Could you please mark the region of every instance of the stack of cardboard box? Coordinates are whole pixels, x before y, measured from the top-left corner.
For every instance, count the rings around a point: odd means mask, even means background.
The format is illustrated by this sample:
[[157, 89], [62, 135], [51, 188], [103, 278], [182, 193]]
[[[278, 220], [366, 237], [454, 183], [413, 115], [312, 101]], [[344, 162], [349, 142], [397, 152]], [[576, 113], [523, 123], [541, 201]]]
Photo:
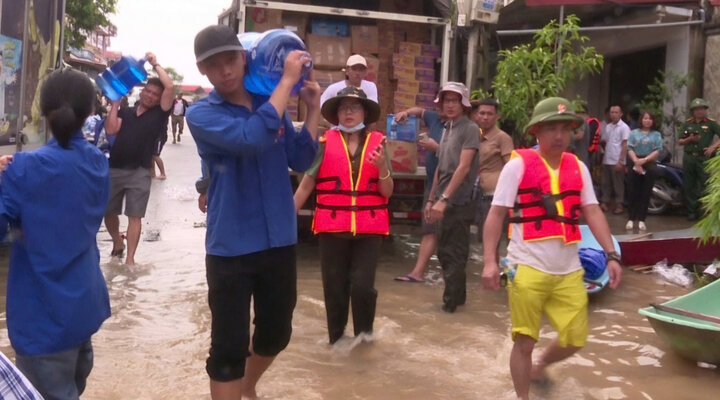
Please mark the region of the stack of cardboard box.
[[398, 45], [398, 52], [393, 54], [392, 58], [393, 72], [393, 78], [397, 79], [397, 85], [395, 95], [394, 111], [398, 112], [416, 106], [431, 109], [435, 107], [434, 101], [439, 85], [435, 77], [435, 59], [441, 55], [439, 46], [420, 43], [402, 42]]

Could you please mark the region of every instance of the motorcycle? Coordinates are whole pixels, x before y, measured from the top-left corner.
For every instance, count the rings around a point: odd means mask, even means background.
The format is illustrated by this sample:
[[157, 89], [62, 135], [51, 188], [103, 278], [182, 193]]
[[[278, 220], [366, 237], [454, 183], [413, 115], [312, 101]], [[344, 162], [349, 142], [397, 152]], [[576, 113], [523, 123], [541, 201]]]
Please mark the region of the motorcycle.
[[671, 208], [682, 206], [683, 202], [683, 172], [681, 166], [670, 163], [671, 156], [667, 153], [661, 157], [656, 165], [657, 173], [657, 177], [653, 187], [648, 206], [648, 213], [652, 215], [656, 215], [665, 213]]

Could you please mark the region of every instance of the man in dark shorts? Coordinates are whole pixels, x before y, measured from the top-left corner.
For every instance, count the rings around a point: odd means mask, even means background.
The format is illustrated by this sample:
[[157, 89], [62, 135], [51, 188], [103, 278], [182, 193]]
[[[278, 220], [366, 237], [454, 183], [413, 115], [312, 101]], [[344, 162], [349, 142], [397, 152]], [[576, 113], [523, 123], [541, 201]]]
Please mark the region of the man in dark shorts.
[[141, 92], [139, 101], [132, 107], [120, 107], [120, 101], [113, 102], [105, 124], [107, 134], [117, 136], [110, 152], [110, 175], [111, 185], [110, 198], [105, 217], [105, 225], [113, 240], [112, 257], [122, 257], [125, 247], [119, 231], [119, 215], [122, 211], [123, 199], [125, 200], [124, 214], [128, 217], [127, 236], [127, 256], [124, 264], [135, 265], [134, 258], [141, 234], [142, 220], [145, 214], [150, 193], [151, 179], [151, 171], [154, 167], [153, 158], [161, 132], [166, 129], [173, 98], [173, 82], [162, 67], [158, 63], [153, 53], [146, 53], [146, 59], [158, 75], [158, 78], [150, 78]]
[[[166, 174], [163, 161], [160, 156], [163, 148], [168, 139], [167, 128], [168, 128], [167, 120], [160, 133], [160, 137], [158, 139], [156, 143], [154, 152], [153, 156], [153, 160], [152, 177], [162, 180], [166, 180]], [[156, 175], [154, 165], [156, 164], [159, 170], [159, 175]]]
[[[297, 298], [296, 263], [297, 223], [288, 168], [302, 172], [310, 166], [317, 152], [315, 137], [320, 116], [320, 89], [317, 82], [306, 82], [299, 99], [308, 106], [305, 125], [299, 132], [294, 128], [286, 109], [291, 89], [299, 81], [306, 53], [294, 50], [287, 55], [281, 80], [269, 97], [248, 93], [243, 84], [246, 55], [234, 31], [227, 26], [213, 25], [202, 30], [195, 37], [194, 48], [198, 69], [215, 86], [210, 94], [192, 105], [187, 112], [186, 121], [208, 173], [209, 180], [206, 195], [201, 196], [200, 207], [207, 210], [206, 259], [209, 304], [212, 316], [210, 350], [206, 365], [212, 399], [257, 398], [256, 383], [278, 354], [288, 345], [292, 330], [292, 317]], [[255, 330], [250, 338], [251, 298], [253, 303]]]

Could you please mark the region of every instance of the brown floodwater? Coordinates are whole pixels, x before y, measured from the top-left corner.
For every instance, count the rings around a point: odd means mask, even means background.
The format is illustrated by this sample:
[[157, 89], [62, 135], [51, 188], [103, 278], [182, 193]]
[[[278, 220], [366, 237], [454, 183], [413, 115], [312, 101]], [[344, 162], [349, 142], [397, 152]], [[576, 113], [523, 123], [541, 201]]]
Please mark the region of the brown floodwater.
[[[379, 297], [373, 338], [344, 339], [333, 346], [328, 345], [317, 248], [311, 240], [298, 246], [298, 300], [291, 343], [267, 372], [258, 388], [263, 399], [343, 400], [356, 399], [514, 399], [508, 363], [511, 344], [506, 293], [479, 290], [481, 247], [473, 243], [472, 258], [468, 266], [468, 301], [454, 315], [440, 311], [442, 288], [437, 260], [432, 261], [425, 283], [397, 283], [391, 278], [410, 271], [420, 239], [417, 226], [396, 226], [394, 238], [385, 242], [376, 280]], [[190, 137], [186, 134], [181, 144], [168, 144], [163, 152], [169, 179], [154, 182], [144, 230], [160, 240], [141, 242], [136, 258], [140, 264], [131, 268], [107, 259], [112, 246], [105, 231], [98, 233], [102, 267], [110, 294], [113, 315], [93, 338], [96, 361], [83, 400], [144, 399], [210, 399], [204, 366], [209, 343], [210, 316], [207, 304], [204, 262], [204, 239], [203, 216], [197, 209], [193, 183], [199, 171], [199, 161]], [[637, 313], [638, 308], [688, 293], [688, 289], [669, 284], [650, 274], [625, 271], [622, 287], [614, 291], [608, 289], [590, 298], [590, 335], [588, 345], [573, 357], [549, 369], [553, 385], [531, 389], [535, 399], [712, 399], [720, 392], [720, 380], [716, 371], [679, 358], [656, 336], [646, 319]], [[649, 229], [685, 228], [689, 225], [679, 216], [649, 217]], [[4, 311], [7, 260], [7, 248], [0, 255], [0, 310]], [[13, 358], [3, 312], [0, 319], [0, 350]], [[556, 335], [546, 323], [537, 349], [541, 349]], [[623, 233], [624, 218], [609, 216], [615, 234]]]

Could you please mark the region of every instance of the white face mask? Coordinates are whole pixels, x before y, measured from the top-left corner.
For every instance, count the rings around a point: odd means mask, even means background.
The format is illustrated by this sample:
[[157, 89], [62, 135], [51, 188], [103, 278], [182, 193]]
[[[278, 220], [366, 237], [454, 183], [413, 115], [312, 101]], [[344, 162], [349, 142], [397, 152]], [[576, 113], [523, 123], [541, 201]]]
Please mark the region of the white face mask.
[[353, 127], [347, 127], [341, 124], [338, 125], [338, 128], [342, 131], [348, 133], [353, 133], [361, 130], [365, 128], [365, 124], [361, 121], [359, 124]]

